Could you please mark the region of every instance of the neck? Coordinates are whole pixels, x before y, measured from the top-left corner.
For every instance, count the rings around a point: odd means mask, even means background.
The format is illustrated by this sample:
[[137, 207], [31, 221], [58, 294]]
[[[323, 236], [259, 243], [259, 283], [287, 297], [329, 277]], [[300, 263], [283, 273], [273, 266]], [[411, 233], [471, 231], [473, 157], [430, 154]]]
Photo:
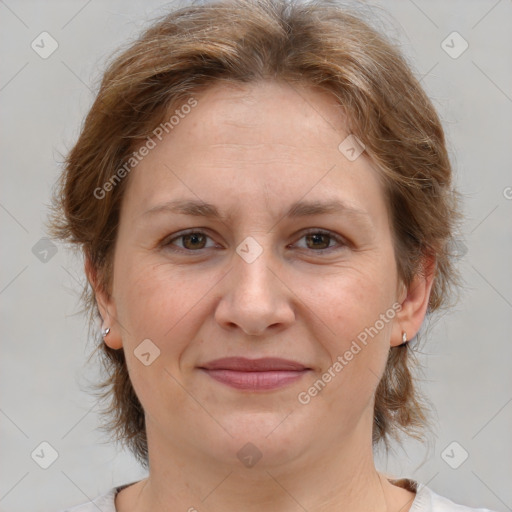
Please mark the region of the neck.
[[409, 510], [414, 494], [394, 486], [377, 472], [374, 464], [371, 443], [367, 442], [369, 432], [356, 428], [350, 437], [335, 448], [326, 442], [323, 451], [305, 452], [282, 464], [274, 464], [263, 456], [252, 468], [244, 467], [238, 459], [221, 461], [217, 458], [209, 459], [206, 455], [183, 443], [168, 444], [158, 436], [158, 432], [148, 428], [149, 463], [150, 471], [148, 478], [122, 491], [115, 500], [118, 512], [146, 511], [165, 512], [180, 510], [192, 512], [207, 509], [211, 512], [228, 512], [242, 510], [249, 512], [296, 512], [301, 509], [310, 512], [331, 512], [340, 510], [385, 512]]

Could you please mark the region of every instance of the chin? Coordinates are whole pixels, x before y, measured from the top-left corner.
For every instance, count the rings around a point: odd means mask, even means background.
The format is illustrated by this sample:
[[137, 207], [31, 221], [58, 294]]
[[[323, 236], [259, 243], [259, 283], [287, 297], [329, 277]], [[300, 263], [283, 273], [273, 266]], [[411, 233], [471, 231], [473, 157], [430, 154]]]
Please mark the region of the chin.
[[218, 441], [209, 443], [205, 449], [211, 453], [213, 447], [215, 451], [212, 456], [229, 464], [233, 464], [233, 458], [240, 467], [266, 469], [288, 464], [303, 453], [311, 443], [304, 434], [304, 426], [298, 425], [292, 419], [293, 413], [287, 417], [287, 412], [265, 412], [258, 413], [234, 414], [227, 418], [218, 417], [218, 421], [232, 436], [227, 435], [221, 428], [217, 429], [217, 437]]

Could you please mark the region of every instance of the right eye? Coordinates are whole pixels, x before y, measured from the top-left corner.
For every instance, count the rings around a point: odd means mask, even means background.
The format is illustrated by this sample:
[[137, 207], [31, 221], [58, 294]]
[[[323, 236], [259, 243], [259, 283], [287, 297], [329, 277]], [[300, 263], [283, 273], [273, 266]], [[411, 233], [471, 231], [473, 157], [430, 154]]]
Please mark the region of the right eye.
[[[170, 248], [171, 250], [179, 252], [196, 252], [203, 249], [213, 248], [214, 246], [206, 247], [207, 239], [211, 239], [205, 232], [199, 229], [192, 229], [177, 234], [171, 238], [167, 238], [162, 244], [162, 247]], [[171, 246], [176, 246], [175, 241], [181, 241], [182, 246], [178, 245], [178, 249], [175, 249]]]

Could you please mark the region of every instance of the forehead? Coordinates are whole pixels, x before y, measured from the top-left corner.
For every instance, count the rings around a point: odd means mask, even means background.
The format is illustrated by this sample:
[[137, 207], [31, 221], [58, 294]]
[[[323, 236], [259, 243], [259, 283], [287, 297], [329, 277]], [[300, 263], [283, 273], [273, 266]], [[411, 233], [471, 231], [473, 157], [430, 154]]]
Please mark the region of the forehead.
[[181, 114], [177, 123], [133, 170], [123, 203], [128, 203], [133, 217], [168, 200], [191, 198], [212, 203], [233, 202], [243, 196], [246, 207], [272, 209], [273, 203], [294, 203], [307, 194], [309, 199], [316, 201], [328, 194], [330, 199], [340, 198], [345, 203], [360, 209], [362, 196], [382, 195], [379, 179], [364, 154], [352, 162], [339, 150], [339, 145], [349, 134], [343, 111], [332, 95], [312, 88], [284, 83], [264, 81], [245, 85], [217, 84], [192, 97], [198, 103], [192, 109], [175, 107], [172, 113]]
[[[278, 81], [263, 80], [255, 83], [243, 84], [217, 83], [197, 98], [201, 112], [201, 121], [195, 115], [193, 121], [187, 124], [185, 130], [192, 129], [197, 136], [212, 142], [240, 144], [246, 147], [260, 143], [289, 144], [295, 145], [304, 144], [308, 147], [318, 147], [320, 142], [326, 145], [336, 144], [340, 132], [347, 132], [346, 119], [342, 108], [331, 94], [310, 86]], [[325, 138], [327, 131], [332, 137]]]

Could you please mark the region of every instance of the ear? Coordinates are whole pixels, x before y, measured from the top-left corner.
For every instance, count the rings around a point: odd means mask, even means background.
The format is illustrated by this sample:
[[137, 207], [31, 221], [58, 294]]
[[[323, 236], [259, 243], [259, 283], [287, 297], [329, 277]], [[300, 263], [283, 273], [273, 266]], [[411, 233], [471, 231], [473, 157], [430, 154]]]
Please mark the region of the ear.
[[103, 322], [103, 326], [110, 328], [108, 335], [103, 339], [106, 345], [113, 349], [118, 349], [122, 348], [122, 341], [117, 320], [117, 313], [114, 300], [106, 293], [100, 285], [98, 277], [97, 269], [93, 267], [89, 256], [85, 256], [85, 271], [87, 278], [93, 289], [95, 297]]
[[399, 300], [401, 307], [396, 316], [392, 331], [390, 345], [395, 346], [402, 344], [403, 331], [407, 336], [407, 340], [410, 340], [416, 336], [424, 320], [427, 310], [435, 273], [435, 255], [426, 255], [424, 261], [423, 266], [419, 273], [416, 274], [408, 288], [401, 282], [400, 287]]

